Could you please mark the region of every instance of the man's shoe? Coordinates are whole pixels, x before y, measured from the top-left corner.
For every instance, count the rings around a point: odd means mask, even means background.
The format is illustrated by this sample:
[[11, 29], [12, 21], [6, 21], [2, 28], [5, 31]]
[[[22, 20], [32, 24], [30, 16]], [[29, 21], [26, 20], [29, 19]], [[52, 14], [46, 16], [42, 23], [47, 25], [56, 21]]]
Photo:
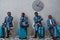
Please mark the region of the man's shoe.
[[38, 38], [36, 37], [31, 37], [34, 38]]
[[5, 37], [8, 38], [10, 37]]

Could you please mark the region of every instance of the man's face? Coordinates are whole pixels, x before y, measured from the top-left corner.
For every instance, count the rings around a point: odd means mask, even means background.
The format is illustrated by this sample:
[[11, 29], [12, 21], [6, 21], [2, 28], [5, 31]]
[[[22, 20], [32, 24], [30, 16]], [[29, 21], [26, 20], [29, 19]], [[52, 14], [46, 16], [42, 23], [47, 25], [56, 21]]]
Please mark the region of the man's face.
[[35, 16], [39, 16], [38, 15], [37, 11], [36, 13], [34, 13]]
[[11, 12], [8, 12], [7, 15], [10, 16], [11, 16]]
[[22, 17], [26, 16], [25, 15], [25, 13], [22, 13]]
[[50, 19], [52, 19], [52, 16], [50, 15], [47, 17]]

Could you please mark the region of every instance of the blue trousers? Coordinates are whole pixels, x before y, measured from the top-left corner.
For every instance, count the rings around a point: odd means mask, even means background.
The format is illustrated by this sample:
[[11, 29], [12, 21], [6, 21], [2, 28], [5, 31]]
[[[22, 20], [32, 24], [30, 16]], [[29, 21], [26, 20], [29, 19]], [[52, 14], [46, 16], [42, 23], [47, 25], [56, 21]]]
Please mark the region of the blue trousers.
[[54, 28], [52, 26], [48, 28], [50, 35], [53, 36], [54, 34]]

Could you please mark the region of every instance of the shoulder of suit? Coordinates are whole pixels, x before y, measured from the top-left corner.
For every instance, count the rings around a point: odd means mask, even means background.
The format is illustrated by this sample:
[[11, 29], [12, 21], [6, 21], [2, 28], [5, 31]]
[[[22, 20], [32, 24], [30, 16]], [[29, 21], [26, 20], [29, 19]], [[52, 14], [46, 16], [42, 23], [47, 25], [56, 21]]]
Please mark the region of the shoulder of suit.
[[42, 17], [40, 15], [37, 17]]

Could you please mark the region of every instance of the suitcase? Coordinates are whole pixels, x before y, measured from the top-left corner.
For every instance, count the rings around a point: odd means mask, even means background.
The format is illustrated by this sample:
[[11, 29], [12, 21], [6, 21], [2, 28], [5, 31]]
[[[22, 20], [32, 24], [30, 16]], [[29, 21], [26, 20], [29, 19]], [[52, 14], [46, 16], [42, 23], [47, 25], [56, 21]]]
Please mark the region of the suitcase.
[[21, 27], [19, 27], [18, 30], [19, 39], [26, 39], [27, 37], [27, 30], [25, 28]]
[[4, 27], [0, 26], [0, 38], [6, 37], [5, 36], [5, 27], [3, 26]]
[[45, 34], [45, 29], [43, 25], [42, 27], [38, 27], [38, 35], [40, 38], [44, 38]]
[[60, 38], [60, 26], [56, 26], [58, 27], [54, 27], [54, 37], [59, 38]]

